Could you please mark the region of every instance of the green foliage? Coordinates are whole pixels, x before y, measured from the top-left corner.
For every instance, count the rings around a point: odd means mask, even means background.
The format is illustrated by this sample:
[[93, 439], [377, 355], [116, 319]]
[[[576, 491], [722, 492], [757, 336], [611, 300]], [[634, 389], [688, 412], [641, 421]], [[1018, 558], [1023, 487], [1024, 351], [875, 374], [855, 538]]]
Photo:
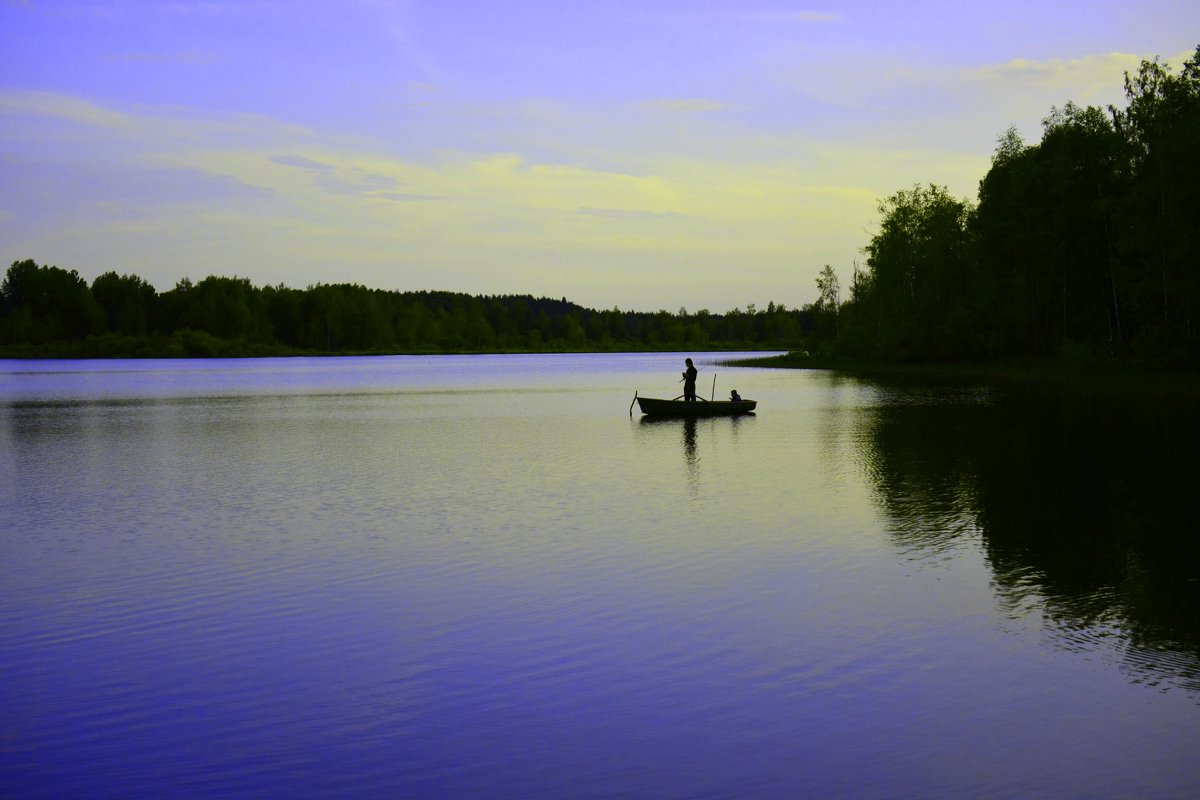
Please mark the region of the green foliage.
[[865, 270], [856, 270], [840, 328], [839, 349], [846, 355], [894, 360], [948, 360], [1031, 357], [1068, 359], [1130, 357], [1178, 366], [1200, 367], [1200, 140], [1200, 46], [1177, 75], [1157, 61], [1143, 62], [1136, 75], [1126, 77], [1127, 108], [1105, 110], [1068, 103], [1045, 117], [1041, 143], [1027, 146], [1012, 127], [1001, 136], [975, 205], [953, 199], [935, 185], [899, 192], [880, 203], [881, 226], [865, 248]]
[[967, 221], [972, 209], [967, 201], [952, 199], [944, 188], [932, 185], [900, 191], [880, 203], [881, 228], [864, 250], [868, 257], [866, 277], [856, 275], [851, 300], [846, 309], [847, 325], [853, 331], [847, 346], [869, 356], [893, 360], [962, 358], [976, 355], [981, 345], [969, 329], [971, 317], [961, 312], [971, 301], [972, 266], [967, 247]]
[[104, 315], [85, 282], [75, 270], [67, 271], [55, 266], [40, 266], [31, 260], [12, 263], [0, 288], [0, 343], [30, 343], [37, 344], [68, 339], [78, 339], [104, 330]]
[[136, 275], [118, 276], [117, 272], [108, 272], [96, 278], [91, 287], [92, 295], [103, 311], [108, 332], [133, 336], [146, 336], [151, 328], [151, 316], [156, 297], [155, 289]]
[[816, 306], [819, 310], [836, 312], [840, 304], [840, 285], [836, 274], [830, 265], [826, 264], [816, 279], [819, 295]]
[[831, 265], [826, 264], [816, 279], [819, 294], [816, 302], [811, 309], [814, 320], [814, 328], [817, 340], [825, 340], [836, 339], [838, 335], [838, 318], [841, 305], [839, 280]]

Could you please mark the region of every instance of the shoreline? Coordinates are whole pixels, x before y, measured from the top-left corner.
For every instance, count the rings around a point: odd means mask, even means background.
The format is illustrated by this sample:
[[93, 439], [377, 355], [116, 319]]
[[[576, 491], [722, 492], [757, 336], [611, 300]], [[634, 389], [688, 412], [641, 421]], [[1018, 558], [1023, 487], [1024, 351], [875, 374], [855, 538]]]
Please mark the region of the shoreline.
[[1112, 394], [1170, 394], [1200, 398], [1200, 375], [1142, 363], [1114, 362], [1075, 363], [1050, 360], [1023, 360], [963, 363], [889, 363], [811, 356], [790, 352], [784, 355], [721, 361], [722, 366], [754, 368], [827, 370], [863, 378], [899, 382], [907, 381], [988, 382], [1034, 389], [1042, 387], [1081, 392]]
[[545, 347], [539, 348], [391, 348], [387, 349], [322, 351], [217, 340], [191, 351], [181, 346], [112, 347], [108, 348], [85, 342], [65, 346], [61, 343], [45, 345], [16, 345], [0, 346], [0, 360], [116, 360], [242, 358], [330, 358], [376, 356], [587, 354], [653, 353], [712, 353], [783, 352], [786, 347], [767, 347], [753, 343], [721, 343], [709, 344], [637, 346], [616, 343], [606, 348]]

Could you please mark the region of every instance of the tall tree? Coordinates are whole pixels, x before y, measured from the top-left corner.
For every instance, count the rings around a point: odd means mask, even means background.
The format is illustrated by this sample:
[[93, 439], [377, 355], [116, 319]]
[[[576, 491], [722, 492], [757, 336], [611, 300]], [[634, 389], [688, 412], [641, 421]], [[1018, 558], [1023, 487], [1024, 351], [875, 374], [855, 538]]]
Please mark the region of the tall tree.
[[55, 266], [39, 266], [33, 259], [12, 263], [0, 288], [0, 307], [3, 323], [0, 327], [0, 341], [40, 343], [81, 339], [89, 335], [104, 332], [104, 315], [85, 282], [75, 270], [65, 270]]
[[967, 222], [972, 209], [968, 201], [952, 198], [944, 186], [915, 186], [910, 190], [901, 190], [880, 203], [881, 227], [865, 248], [867, 277], [856, 284], [853, 315], [859, 330], [852, 345], [873, 356], [891, 359], [920, 360], [974, 356], [979, 349], [972, 310], [967, 242]]
[[1129, 217], [1139, 222], [1125, 231], [1124, 243], [1133, 257], [1142, 260], [1143, 298], [1153, 334], [1163, 340], [1163, 345], [1200, 355], [1200, 228], [1200, 161], [1197, 145], [1200, 140], [1200, 45], [1175, 76], [1163, 62], [1143, 61], [1135, 75], [1125, 75], [1126, 110], [1111, 109], [1118, 129], [1129, 143], [1136, 177], [1129, 201]]
[[813, 308], [817, 316], [817, 330], [819, 335], [827, 335], [823, 329], [832, 328], [832, 338], [836, 339], [838, 335], [838, 316], [840, 309], [840, 284], [836, 273], [830, 265], [826, 263], [816, 279], [818, 290], [818, 298]]
[[131, 336], [146, 336], [151, 330], [152, 317], [157, 294], [153, 287], [138, 276], [131, 274], [120, 276], [114, 270], [98, 276], [92, 283], [91, 293], [103, 311], [107, 327], [110, 332]]

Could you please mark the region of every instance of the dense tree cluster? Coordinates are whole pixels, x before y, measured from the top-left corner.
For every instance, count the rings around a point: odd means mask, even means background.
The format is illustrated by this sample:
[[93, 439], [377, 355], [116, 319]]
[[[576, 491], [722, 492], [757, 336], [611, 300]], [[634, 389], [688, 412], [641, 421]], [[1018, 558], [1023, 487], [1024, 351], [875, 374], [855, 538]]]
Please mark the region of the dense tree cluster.
[[702, 311], [655, 312], [595, 311], [566, 301], [526, 296], [475, 296], [444, 292], [402, 292], [375, 290], [354, 284], [318, 285], [301, 290], [281, 286], [254, 287], [248, 279], [211, 276], [194, 284], [186, 279], [162, 294], [136, 275], [102, 274], [90, 286], [75, 272], [26, 260], [12, 264], [0, 288], [0, 349], [14, 355], [123, 356], [229, 356], [283, 353], [388, 353], [679, 349], [787, 349], [796, 347], [811, 324], [811, 313], [770, 303], [765, 310], [748, 309], [719, 314]]
[[1081, 108], [1073, 103], [1051, 110], [1040, 143], [1027, 146], [1012, 128], [1002, 136], [975, 203], [952, 198], [943, 187], [920, 186], [898, 192], [880, 203], [881, 226], [866, 247], [864, 270], [855, 270], [848, 301], [841, 307], [838, 352], [892, 361], [1068, 357], [1078, 359], [1122, 357], [1180, 366], [1200, 367], [1200, 46], [1177, 75], [1158, 60], [1142, 63], [1136, 75], [1125, 75], [1126, 109]]

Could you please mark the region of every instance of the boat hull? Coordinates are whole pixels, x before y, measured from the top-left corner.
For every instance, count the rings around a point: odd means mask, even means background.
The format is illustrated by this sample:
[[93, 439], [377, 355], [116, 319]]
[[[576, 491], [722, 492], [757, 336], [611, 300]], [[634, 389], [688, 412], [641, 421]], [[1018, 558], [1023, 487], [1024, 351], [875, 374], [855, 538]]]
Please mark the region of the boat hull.
[[638, 397], [637, 402], [643, 414], [658, 417], [691, 417], [732, 416], [753, 412], [757, 404], [755, 400], [725, 401], [696, 401], [668, 400]]

